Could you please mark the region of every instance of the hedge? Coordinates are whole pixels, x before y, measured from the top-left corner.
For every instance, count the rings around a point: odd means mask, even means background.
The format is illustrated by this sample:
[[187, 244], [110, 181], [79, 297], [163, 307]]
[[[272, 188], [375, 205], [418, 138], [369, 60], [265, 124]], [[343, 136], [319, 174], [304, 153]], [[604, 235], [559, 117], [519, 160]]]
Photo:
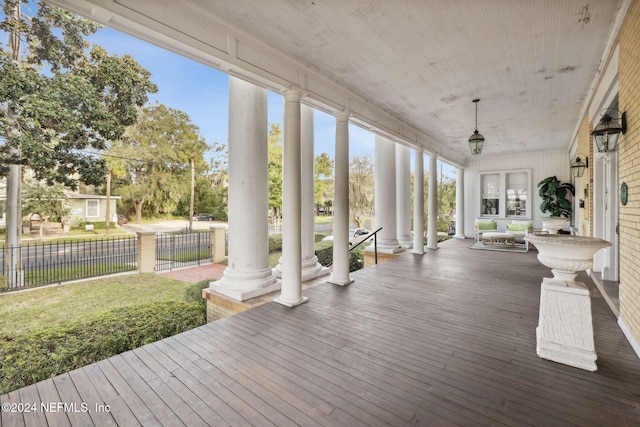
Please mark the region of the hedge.
[[[333, 259], [333, 241], [328, 241], [326, 242], [321, 242], [316, 245], [315, 255], [318, 257], [318, 261], [321, 265], [326, 266], [332, 263]], [[360, 247], [350, 252], [349, 257], [349, 267], [351, 272], [364, 268], [362, 249]]]
[[[95, 229], [105, 229], [106, 227], [106, 222], [104, 221], [88, 222], [83, 221], [76, 224], [74, 223], [71, 228], [75, 230], [85, 230], [87, 225], [93, 225]], [[111, 222], [111, 225], [115, 224], [115, 222]]]
[[280, 234], [269, 235], [269, 253], [277, 252], [281, 252], [282, 250], [282, 235]]
[[318, 261], [321, 265], [326, 266], [333, 262], [333, 241], [326, 241], [324, 242], [320, 242], [315, 245], [315, 254], [318, 258]]
[[0, 343], [0, 394], [2, 394], [107, 358], [118, 354], [199, 326], [205, 323], [205, 312], [199, 304], [189, 303], [182, 301], [171, 301], [128, 307], [117, 308], [87, 320], [63, 323], [46, 327], [15, 337], [3, 337], [4, 342]]

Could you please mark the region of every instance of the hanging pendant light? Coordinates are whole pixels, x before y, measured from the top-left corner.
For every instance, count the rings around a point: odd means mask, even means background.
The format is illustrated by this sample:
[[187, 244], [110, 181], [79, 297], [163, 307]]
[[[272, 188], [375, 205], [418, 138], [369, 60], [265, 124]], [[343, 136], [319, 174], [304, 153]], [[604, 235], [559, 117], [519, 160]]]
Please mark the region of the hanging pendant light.
[[474, 133], [470, 136], [468, 141], [472, 155], [477, 155], [481, 154], [483, 146], [484, 140], [483, 135], [478, 132], [477, 123], [477, 104], [481, 99], [474, 99], [473, 101], [475, 105], [475, 128]]

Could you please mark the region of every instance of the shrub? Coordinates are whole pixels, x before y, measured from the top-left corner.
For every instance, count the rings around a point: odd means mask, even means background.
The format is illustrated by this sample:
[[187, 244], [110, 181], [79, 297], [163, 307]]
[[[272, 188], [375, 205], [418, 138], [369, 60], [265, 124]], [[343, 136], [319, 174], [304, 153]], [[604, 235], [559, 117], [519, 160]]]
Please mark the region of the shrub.
[[0, 394], [5, 393], [98, 361], [193, 328], [204, 324], [205, 316], [201, 306], [191, 303], [174, 301], [119, 308], [102, 314], [88, 320], [62, 323], [54, 326], [49, 326], [15, 337], [3, 337], [4, 341], [0, 346]]
[[[106, 227], [106, 223], [105, 221], [101, 221], [91, 222], [82, 221], [78, 223], [72, 223], [72, 229], [84, 230], [86, 229], [86, 225], [93, 225], [95, 229], [105, 229]], [[114, 223], [112, 221], [112, 227]]]
[[333, 259], [333, 241], [326, 241], [324, 242], [320, 242], [315, 245], [315, 254], [318, 259], [318, 261], [321, 265], [326, 266], [332, 263]]
[[364, 268], [364, 261], [361, 247], [350, 252], [349, 261], [349, 271], [351, 272]]
[[276, 252], [281, 252], [282, 250], [282, 235], [280, 234], [269, 235], [269, 253]]
[[207, 288], [208, 288], [212, 280], [203, 280], [199, 282], [191, 285], [185, 289], [185, 293], [184, 298], [187, 303], [192, 303], [199, 304], [202, 308], [206, 315], [206, 300], [202, 296], [202, 291]]

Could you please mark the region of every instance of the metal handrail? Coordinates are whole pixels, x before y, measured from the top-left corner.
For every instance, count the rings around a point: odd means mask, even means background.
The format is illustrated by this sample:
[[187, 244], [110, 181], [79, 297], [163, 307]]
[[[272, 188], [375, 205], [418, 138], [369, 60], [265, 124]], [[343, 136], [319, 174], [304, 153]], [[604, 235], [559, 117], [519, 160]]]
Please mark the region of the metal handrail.
[[[355, 245], [351, 246], [348, 252], [350, 253], [355, 249], [369, 239], [372, 234], [374, 238], [374, 264], [377, 264], [378, 261], [377, 256], [377, 233], [382, 230], [382, 226], [376, 230], [366, 235], [366, 237], [364, 238], [359, 242]], [[326, 266], [329, 267], [333, 264], [333, 261]]]

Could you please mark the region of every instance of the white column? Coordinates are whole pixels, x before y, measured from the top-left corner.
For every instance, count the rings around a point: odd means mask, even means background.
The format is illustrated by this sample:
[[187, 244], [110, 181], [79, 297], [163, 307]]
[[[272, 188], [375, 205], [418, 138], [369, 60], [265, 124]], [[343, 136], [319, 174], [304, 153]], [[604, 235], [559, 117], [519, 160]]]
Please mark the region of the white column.
[[283, 185], [282, 210], [283, 214], [282, 247], [282, 281], [281, 294], [275, 301], [289, 307], [296, 306], [307, 301], [307, 297], [302, 296], [301, 254], [302, 249], [301, 242], [302, 229], [301, 224], [301, 128], [301, 99], [302, 93], [298, 90], [289, 90], [284, 93], [284, 133], [283, 156]]
[[267, 167], [268, 163], [267, 124], [267, 91], [252, 84], [230, 76], [229, 81], [229, 178], [228, 201], [229, 250], [228, 265], [221, 280], [210, 284], [210, 288], [215, 291], [241, 301], [278, 290], [281, 286], [268, 264], [268, 178]]
[[413, 247], [412, 252], [416, 254], [424, 254], [424, 158], [423, 148], [417, 148], [415, 154], [414, 177], [414, 204], [413, 221], [414, 225], [413, 230]]
[[301, 172], [302, 200], [301, 212], [302, 216], [302, 281], [304, 282], [330, 273], [329, 268], [323, 266], [318, 262], [318, 258], [315, 254], [315, 213], [314, 180], [314, 108], [302, 104], [301, 115]]
[[411, 232], [411, 210], [410, 187], [410, 155], [409, 148], [400, 144], [396, 143], [396, 168], [397, 226], [397, 236], [400, 246], [404, 248], [411, 248], [413, 243]]
[[329, 282], [338, 285], [347, 285], [353, 282], [349, 275], [349, 238], [348, 234], [349, 226], [349, 147], [348, 114], [344, 113], [336, 114], [335, 168], [334, 199], [334, 214], [333, 233], [334, 237], [333, 250], [333, 270]]
[[[315, 251], [315, 217], [314, 194], [314, 110], [311, 106], [301, 105], [301, 199], [301, 245], [302, 251], [301, 267], [302, 283], [329, 274], [330, 270], [319, 263]], [[282, 277], [282, 256], [274, 271], [277, 277]]]
[[437, 239], [437, 157], [434, 153], [430, 155], [429, 176], [428, 207], [428, 214], [427, 249], [438, 249]]
[[456, 232], [454, 237], [460, 239], [465, 239], [464, 228], [464, 217], [465, 213], [464, 206], [464, 167], [457, 167], [456, 190]]
[[[375, 142], [375, 218], [376, 227], [382, 227], [377, 239], [378, 251], [382, 253], [395, 253], [403, 251], [397, 238], [396, 191], [396, 176], [395, 143], [381, 136], [375, 135]], [[371, 244], [366, 250], [374, 251], [374, 249]]]

